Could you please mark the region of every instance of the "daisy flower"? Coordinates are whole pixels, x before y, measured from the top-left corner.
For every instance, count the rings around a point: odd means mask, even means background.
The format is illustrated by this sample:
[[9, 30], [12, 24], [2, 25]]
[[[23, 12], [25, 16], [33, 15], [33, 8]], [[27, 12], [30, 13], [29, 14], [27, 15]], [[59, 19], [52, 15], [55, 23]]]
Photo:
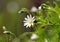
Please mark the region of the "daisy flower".
[[27, 15], [27, 19], [26, 17], [25, 20], [22, 22], [24, 22], [24, 26], [25, 26], [27, 27], [25, 28], [30, 27], [34, 25], [34, 21], [35, 21], [34, 17], [30, 16], [32, 15]]

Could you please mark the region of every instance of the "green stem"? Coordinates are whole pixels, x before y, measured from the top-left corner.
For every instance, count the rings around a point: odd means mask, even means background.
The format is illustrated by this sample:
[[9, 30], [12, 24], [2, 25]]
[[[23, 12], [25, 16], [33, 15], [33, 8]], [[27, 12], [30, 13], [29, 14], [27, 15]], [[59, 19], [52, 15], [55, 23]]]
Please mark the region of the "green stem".
[[47, 8], [57, 13], [58, 14], [60, 14], [58, 11], [51, 7]]
[[8, 42], [10, 42], [10, 41], [9, 38], [10, 40], [10, 35], [8, 35]]
[[9, 35], [8, 35], [6, 35], [6, 42], [11, 42], [9, 41], [10, 37]]

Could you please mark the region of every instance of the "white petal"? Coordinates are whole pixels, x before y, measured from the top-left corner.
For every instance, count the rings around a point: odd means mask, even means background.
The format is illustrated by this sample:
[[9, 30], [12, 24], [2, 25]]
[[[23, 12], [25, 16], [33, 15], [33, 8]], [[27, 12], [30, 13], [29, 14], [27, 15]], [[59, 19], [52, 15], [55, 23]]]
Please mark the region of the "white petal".
[[28, 24], [29, 27], [31, 27], [31, 24]]
[[29, 19], [29, 15], [27, 15], [28, 20]]
[[30, 18], [32, 18], [31, 14], [30, 13]]
[[33, 19], [35, 18], [34, 16]]
[[31, 18], [33, 19], [33, 23], [35, 20], [34, 18], [36, 17]]
[[33, 23], [35, 20], [36, 19], [33, 19]]
[[28, 21], [24, 21], [22, 22], [26, 22]]
[[26, 23], [24, 23], [24, 26], [29, 25]]
[[28, 20], [26, 17], [25, 20]]

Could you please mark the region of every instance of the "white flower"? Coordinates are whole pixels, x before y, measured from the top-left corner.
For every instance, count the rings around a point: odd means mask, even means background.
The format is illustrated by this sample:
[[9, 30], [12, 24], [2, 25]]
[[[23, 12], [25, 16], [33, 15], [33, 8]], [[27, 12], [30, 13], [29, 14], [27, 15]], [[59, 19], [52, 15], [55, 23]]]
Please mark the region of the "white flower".
[[45, 38], [45, 42], [48, 42], [47, 38], [46, 40]]
[[37, 7], [39, 8], [33, 7], [31, 8], [31, 12], [36, 12], [37, 10], [41, 10], [41, 6]]
[[38, 35], [36, 34], [32, 34], [31, 38], [29, 38], [33, 40], [38, 38]]
[[26, 17], [24, 21], [24, 26], [25, 26], [27, 27], [25, 28], [30, 27], [34, 25], [34, 21], [35, 21], [34, 17], [33, 17], [30, 15], [31, 16], [27, 15], [27, 19]]
[[41, 6], [40, 7], [39, 5], [38, 10], [41, 10]]
[[32, 7], [31, 10], [31, 12], [36, 12], [37, 10], [37, 8], [36, 7]]

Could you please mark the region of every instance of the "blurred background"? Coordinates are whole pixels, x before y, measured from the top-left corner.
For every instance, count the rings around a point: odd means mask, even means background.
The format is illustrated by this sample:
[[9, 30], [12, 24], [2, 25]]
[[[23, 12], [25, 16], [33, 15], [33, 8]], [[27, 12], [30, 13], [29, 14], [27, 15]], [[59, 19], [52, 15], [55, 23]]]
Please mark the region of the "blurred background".
[[[26, 29], [23, 25], [23, 22], [22, 22], [24, 19], [26, 14], [27, 13], [23, 14], [24, 13], [20, 14], [18, 12], [21, 8], [25, 8], [30, 9], [34, 6], [38, 7], [39, 6], [41, 5], [42, 1], [43, 0], [0, 0], [0, 28], [1, 28], [4, 26], [9, 30], [16, 34], [16, 36], [18, 36], [22, 33], [26, 31], [32, 31], [30, 29]], [[2, 29], [0, 31], [1, 32], [2, 32], [4, 31], [1, 31]]]
[[[1, 38], [3, 37], [1, 36], [2, 34], [4, 38], [3, 31], [2, 27], [4, 26], [10, 31], [14, 33], [17, 37], [21, 34], [28, 31], [31, 31], [31, 29], [27, 29], [23, 26], [23, 22], [22, 22], [24, 19], [26, 15], [27, 14], [21, 13], [23, 14], [19, 14], [18, 11], [22, 8], [24, 8], [31, 9], [33, 5], [34, 6], [38, 7], [42, 4], [41, 3], [49, 1], [48, 0], [5, 0], [0, 0], [0, 38]], [[53, 0], [49, 0], [50, 2], [51, 2], [52, 5]], [[0, 42], [3, 42], [5, 41], [1, 41], [3, 40], [1, 39]], [[56, 1], [58, 2], [60, 0]]]

